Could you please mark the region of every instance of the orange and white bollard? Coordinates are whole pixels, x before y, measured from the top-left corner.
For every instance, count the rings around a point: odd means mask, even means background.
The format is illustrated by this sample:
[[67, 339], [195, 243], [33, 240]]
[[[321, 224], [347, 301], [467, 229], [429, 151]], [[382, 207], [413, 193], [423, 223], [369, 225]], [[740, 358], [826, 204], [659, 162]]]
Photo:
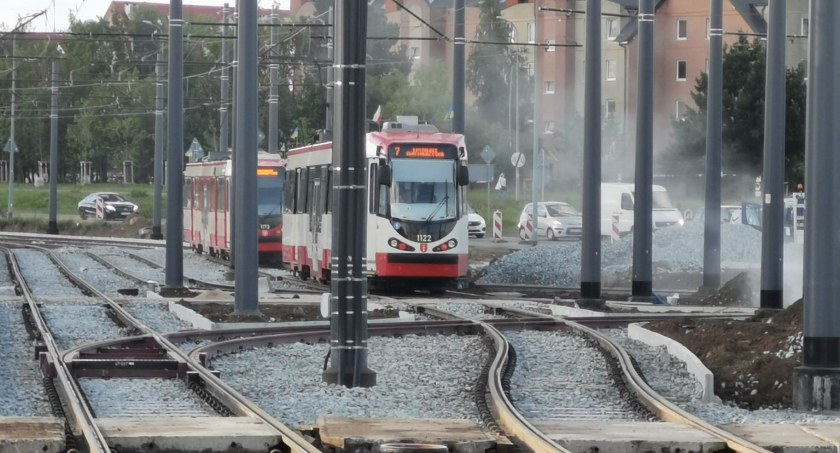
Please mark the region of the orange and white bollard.
[[493, 215], [493, 242], [502, 242], [502, 211], [496, 210]]

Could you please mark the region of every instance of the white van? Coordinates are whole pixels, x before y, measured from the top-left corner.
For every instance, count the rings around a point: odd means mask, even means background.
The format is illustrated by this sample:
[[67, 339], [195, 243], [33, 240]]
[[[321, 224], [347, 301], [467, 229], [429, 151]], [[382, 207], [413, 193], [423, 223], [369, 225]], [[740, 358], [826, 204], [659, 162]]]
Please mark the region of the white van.
[[[631, 183], [601, 183], [601, 236], [613, 236], [615, 227], [619, 236], [632, 232], [634, 223], [634, 193], [635, 185]], [[652, 219], [654, 229], [667, 227], [675, 224], [682, 226], [684, 222], [682, 213], [672, 205], [666, 189], [658, 185], [652, 185]]]

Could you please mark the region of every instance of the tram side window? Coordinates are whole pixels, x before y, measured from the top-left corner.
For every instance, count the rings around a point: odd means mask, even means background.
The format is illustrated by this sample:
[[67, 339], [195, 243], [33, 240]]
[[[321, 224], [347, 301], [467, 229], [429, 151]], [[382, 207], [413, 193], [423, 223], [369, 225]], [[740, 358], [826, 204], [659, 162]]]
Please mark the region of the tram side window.
[[315, 187], [316, 185], [320, 186], [320, 181], [315, 171], [313, 171], [311, 177], [308, 178], [307, 185], [307, 193], [306, 198], [308, 203], [306, 209], [306, 211], [313, 214], [317, 212], [318, 207], [317, 202], [319, 201], [315, 199]]
[[368, 190], [368, 208], [370, 213], [375, 213], [377, 206], [376, 202], [378, 198], [376, 189], [377, 185], [378, 163], [371, 163], [369, 167], [367, 190]]
[[283, 202], [283, 208], [284, 212], [291, 213], [295, 213], [295, 194], [297, 178], [297, 174], [295, 171], [291, 173], [287, 173], [284, 187]]
[[305, 213], [307, 208], [307, 189], [309, 185], [308, 180], [308, 168], [298, 169], [298, 180], [296, 198], [296, 213]]
[[329, 166], [324, 166], [320, 168], [320, 179], [321, 183], [319, 207], [319, 212], [322, 214], [331, 212], [330, 204], [331, 196], [330, 174], [331, 172]]
[[224, 178], [221, 177], [217, 179], [217, 189], [216, 193], [217, 197], [216, 204], [216, 210], [220, 211], [226, 208], [225, 203], [225, 198], [226, 186]]
[[385, 217], [389, 216], [389, 187], [385, 185], [381, 184], [377, 185], [378, 189], [377, 202], [377, 215]]
[[197, 209], [201, 210], [203, 206], [203, 189], [205, 185], [205, 182], [199, 179], [193, 186], [194, 190], [194, 201], [193, 206]]
[[185, 182], [183, 190], [183, 209], [191, 209], [191, 202], [193, 191], [192, 189], [193, 181], [192, 179], [185, 179]]

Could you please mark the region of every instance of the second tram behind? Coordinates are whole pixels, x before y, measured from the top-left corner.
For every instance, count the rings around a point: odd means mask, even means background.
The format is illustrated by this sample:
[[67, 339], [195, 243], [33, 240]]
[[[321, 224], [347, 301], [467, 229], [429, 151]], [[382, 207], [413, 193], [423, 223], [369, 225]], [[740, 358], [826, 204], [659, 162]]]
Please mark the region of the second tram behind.
[[[193, 250], [229, 259], [232, 239], [231, 219], [232, 215], [232, 195], [231, 187], [232, 161], [226, 155], [221, 159], [210, 159], [187, 164], [184, 173], [184, 240], [190, 244]], [[285, 161], [278, 155], [258, 151], [258, 165], [256, 170], [257, 186], [257, 210], [259, 230], [254, 233], [258, 235], [258, 248], [261, 262], [280, 262], [282, 227], [281, 216], [285, 170]]]
[[[407, 123], [384, 123], [382, 130], [366, 133], [366, 209], [358, 216], [366, 216], [366, 273], [372, 288], [417, 288], [440, 289], [449, 287], [462, 288], [467, 286], [468, 258], [467, 153], [463, 134], [440, 133], [436, 127], [411, 121]], [[315, 278], [322, 281], [329, 281], [332, 232], [331, 180], [332, 174], [332, 143], [321, 143], [290, 150], [287, 157], [287, 173], [283, 206], [283, 263], [301, 278]]]

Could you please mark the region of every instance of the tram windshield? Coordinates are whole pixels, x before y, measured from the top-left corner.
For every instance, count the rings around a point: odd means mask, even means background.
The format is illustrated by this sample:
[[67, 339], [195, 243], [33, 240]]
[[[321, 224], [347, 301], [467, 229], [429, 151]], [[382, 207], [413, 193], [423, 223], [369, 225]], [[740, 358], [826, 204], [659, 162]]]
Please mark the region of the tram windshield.
[[265, 168], [261, 167], [257, 179], [257, 211], [259, 218], [268, 221], [268, 218], [276, 216], [279, 220], [282, 211], [282, 207], [284, 180], [284, 169], [280, 168]]
[[391, 214], [393, 218], [414, 221], [433, 221], [456, 218], [458, 204], [456, 187], [454, 178], [455, 170], [455, 162], [451, 160], [409, 159], [392, 159]]

